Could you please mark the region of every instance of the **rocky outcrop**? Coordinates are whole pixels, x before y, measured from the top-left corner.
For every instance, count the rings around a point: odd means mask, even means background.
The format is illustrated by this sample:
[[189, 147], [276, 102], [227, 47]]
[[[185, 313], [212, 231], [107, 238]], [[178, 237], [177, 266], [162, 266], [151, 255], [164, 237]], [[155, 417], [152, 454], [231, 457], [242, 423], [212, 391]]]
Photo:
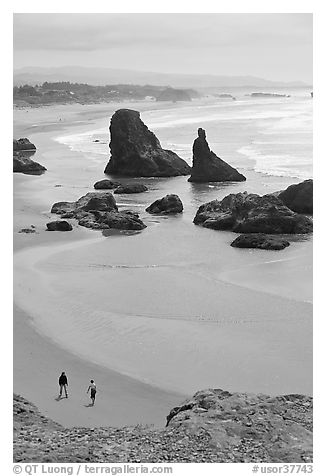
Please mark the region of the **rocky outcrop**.
[[182, 428], [185, 434], [197, 434], [199, 430], [204, 430], [210, 435], [210, 446], [215, 447], [217, 451], [229, 451], [237, 461], [242, 452], [242, 461], [292, 462], [306, 462], [312, 460], [312, 398], [297, 394], [272, 397], [260, 394], [232, 393], [218, 389], [210, 389], [195, 393], [193, 398], [187, 401], [179, 407], [174, 408], [167, 418], [168, 426]]
[[18, 233], [20, 233], [31, 234], [36, 233], [36, 229], [34, 225], [32, 225], [28, 228], [23, 228], [18, 231]]
[[174, 102], [181, 101], [191, 101], [191, 97], [189, 93], [185, 90], [179, 89], [169, 88], [167, 88], [161, 92], [156, 98], [157, 101], [170, 101]]
[[289, 208], [294, 211], [298, 213], [313, 214], [313, 180], [309, 179], [302, 182], [298, 184], [291, 185], [286, 189], [279, 194], [278, 197]]
[[17, 140], [15, 139], [13, 139], [13, 151], [27, 151], [36, 150], [36, 146], [32, 143], [26, 138], [21, 138]]
[[110, 143], [111, 157], [105, 169], [105, 173], [110, 174], [118, 174], [122, 176], [137, 177], [164, 177], [184, 175], [189, 175], [191, 170], [188, 164], [176, 154], [169, 150], [162, 149], [159, 141], [152, 131], [150, 131], [140, 118], [139, 112], [134, 110], [120, 109], [112, 115], [110, 127], [111, 139]]
[[124, 211], [119, 211], [114, 197], [110, 192], [91, 192], [74, 202], [57, 202], [52, 206], [51, 213], [59, 214], [63, 218], [73, 218], [77, 220], [79, 225], [89, 228], [100, 230], [112, 229], [127, 230], [141, 230], [147, 227], [139, 217], [137, 213], [128, 210]]
[[231, 244], [232, 247], [243, 248], [254, 248], [266, 250], [281, 250], [289, 246], [290, 244], [289, 242], [281, 237], [273, 235], [273, 236], [262, 234], [264, 233], [250, 233], [238, 236]]
[[218, 157], [210, 149], [206, 139], [206, 134], [204, 129], [200, 128], [198, 130], [198, 136], [195, 140], [193, 146], [193, 164], [191, 176], [188, 180], [190, 182], [197, 182], [201, 183], [210, 182], [222, 182], [245, 181], [246, 177], [241, 174], [234, 168]]
[[49, 231], [71, 231], [73, 228], [71, 224], [65, 220], [58, 220], [56, 221], [52, 221], [46, 224], [48, 232]]
[[247, 95], [255, 98], [258, 97], [258, 98], [263, 97], [261, 98], [269, 97], [267, 98], [271, 97], [273, 98], [273, 97], [277, 98], [282, 97], [292, 97], [288, 94], [270, 93], [259, 92], [255, 92]]
[[102, 179], [104, 180], [97, 181], [94, 185], [94, 189], [101, 190], [109, 189], [113, 189], [118, 187], [121, 185], [120, 182], [112, 181], [108, 179]]
[[182, 202], [178, 196], [174, 194], [169, 194], [164, 197], [153, 202], [146, 210], [148, 213], [155, 214], [175, 214], [183, 212], [183, 206]]
[[30, 157], [35, 152], [14, 152], [13, 159], [13, 173], [22, 173], [32, 175], [40, 175], [44, 173], [47, 169], [43, 166], [37, 162], [33, 161]]
[[114, 463], [121, 462], [163, 463], [172, 462], [195, 462], [226, 463], [231, 462], [312, 463], [312, 398], [302, 395], [287, 395], [275, 397], [240, 393], [232, 393], [217, 389], [199, 391], [190, 399], [172, 410], [167, 418], [168, 425], [165, 429], [140, 426], [119, 428], [64, 428], [41, 414], [35, 406], [20, 396], [14, 395], [14, 459], [15, 463], [24, 462]]
[[148, 189], [144, 184], [136, 183], [134, 184], [123, 184], [118, 187], [114, 192], [116, 194], [127, 194], [140, 193], [148, 191]]
[[291, 234], [304, 234], [312, 232], [313, 227], [312, 220], [308, 217], [294, 212], [284, 205], [282, 201], [274, 195], [270, 194], [262, 196], [255, 194], [244, 193], [231, 194], [220, 200], [215, 200], [200, 206], [194, 219], [194, 224], [217, 230], [229, 230], [239, 233]]

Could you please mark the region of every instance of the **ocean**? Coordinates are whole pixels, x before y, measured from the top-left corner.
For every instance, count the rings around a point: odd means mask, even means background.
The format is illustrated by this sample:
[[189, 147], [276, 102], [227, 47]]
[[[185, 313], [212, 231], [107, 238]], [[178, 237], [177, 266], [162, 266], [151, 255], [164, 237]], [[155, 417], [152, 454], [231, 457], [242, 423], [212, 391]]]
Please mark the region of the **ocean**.
[[[171, 149], [190, 163], [192, 144], [199, 126], [205, 129], [211, 150], [248, 177], [245, 183], [215, 184], [192, 184], [184, 177], [153, 179], [122, 179], [145, 183], [149, 188], [148, 192], [135, 195], [117, 196], [118, 208], [136, 210], [147, 225], [147, 229], [137, 233], [87, 231], [87, 238], [75, 242], [43, 246], [36, 255], [28, 248], [17, 253], [16, 301], [33, 317], [35, 327], [63, 347], [83, 358], [155, 386], [185, 394], [209, 387], [274, 394], [312, 392], [312, 236], [292, 237], [290, 247], [282, 251], [242, 250], [229, 246], [236, 234], [205, 229], [194, 225], [191, 220], [202, 203], [240, 191], [268, 193], [312, 177], [312, 101], [309, 90], [292, 91], [289, 98], [252, 98], [239, 91], [236, 101], [205, 98], [182, 104], [147, 104], [140, 117], [158, 137], [163, 147]], [[108, 117], [94, 118], [93, 123], [52, 135], [54, 140], [67, 150], [65, 162], [57, 156], [44, 165], [52, 167], [53, 179], [63, 187], [55, 189], [57, 201], [75, 199], [91, 190], [94, 182], [104, 177], [103, 171], [109, 157], [109, 120], [112, 113], [108, 105]], [[184, 214], [174, 217], [152, 216], [144, 212], [147, 205], [168, 193], [177, 193], [184, 203]], [[32, 302], [28, 297], [35, 293], [39, 297]]]

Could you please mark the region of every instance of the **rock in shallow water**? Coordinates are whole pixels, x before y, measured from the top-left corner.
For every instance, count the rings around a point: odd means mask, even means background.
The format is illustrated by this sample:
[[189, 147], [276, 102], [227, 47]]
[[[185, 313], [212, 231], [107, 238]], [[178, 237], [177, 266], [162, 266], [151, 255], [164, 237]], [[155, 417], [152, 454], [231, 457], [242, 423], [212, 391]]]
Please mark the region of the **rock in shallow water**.
[[279, 194], [278, 197], [287, 207], [296, 212], [299, 213], [313, 214], [313, 180], [309, 179], [302, 182], [298, 184], [291, 185], [286, 189]]
[[116, 194], [126, 194], [141, 193], [147, 191], [148, 191], [148, 189], [144, 184], [136, 183], [134, 184], [122, 184], [113, 192]]
[[91, 192], [74, 202], [57, 202], [52, 206], [51, 213], [60, 214], [62, 218], [73, 218], [77, 219], [79, 225], [89, 228], [102, 230], [109, 229], [132, 230], [140, 230], [146, 228], [146, 226], [139, 217], [139, 215], [131, 211], [123, 211], [119, 212], [114, 196], [109, 192]]
[[104, 179], [99, 181], [94, 184], [94, 188], [100, 190], [109, 189], [113, 189], [118, 187], [121, 185], [120, 182], [112, 181], [108, 179]]
[[189, 165], [174, 152], [162, 148], [159, 141], [153, 132], [150, 131], [140, 118], [139, 112], [134, 110], [120, 109], [112, 115], [110, 127], [111, 139], [110, 143], [111, 157], [109, 162], [106, 167], [104, 172], [108, 174], [118, 174], [123, 176], [136, 177], [164, 177], [184, 175], [189, 175], [191, 170]]
[[162, 198], [157, 200], [150, 205], [146, 210], [148, 213], [155, 214], [175, 214], [183, 212], [183, 206], [182, 202], [178, 196], [174, 194], [169, 194]]
[[13, 173], [22, 173], [32, 175], [40, 175], [44, 173], [47, 169], [43, 166], [37, 162], [33, 161], [30, 157], [30, 155], [33, 155], [33, 152], [14, 152], [13, 159]]
[[57, 221], [53, 221], [46, 224], [48, 232], [49, 231], [71, 231], [73, 228], [71, 224], [65, 220], [59, 220]]
[[243, 248], [254, 248], [266, 250], [281, 250], [289, 246], [290, 244], [288, 241], [280, 237], [274, 235], [272, 236], [266, 235], [262, 233], [250, 233], [238, 236], [231, 244], [232, 247]]
[[197, 183], [211, 182], [245, 181], [246, 177], [239, 173], [236, 169], [232, 167], [220, 158], [216, 156], [214, 152], [211, 151], [206, 140], [206, 134], [204, 129], [200, 128], [198, 130], [198, 136], [195, 140], [193, 146], [193, 164], [191, 176], [188, 180], [190, 182], [199, 182]]
[[26, 138], [21, 138], [17, 140], [15, 139], [13, 139], [13, 151], [21, 151], [36, 150], [36, 146], [32, 143]]
[[312, 232], [313, 228], [312, 221], [309, 217], [304, 216], [294, 212], [284, 205], [282, 201], [274, 195], [270, 194], [262, 196], [244, 192], [228, 195], [220, 201], [216, 200], [206, 203], [199, 208], [194, 219], [194, 224], [217, 230], [229, 230], [240, 233], [292, 234], [304, 234]]

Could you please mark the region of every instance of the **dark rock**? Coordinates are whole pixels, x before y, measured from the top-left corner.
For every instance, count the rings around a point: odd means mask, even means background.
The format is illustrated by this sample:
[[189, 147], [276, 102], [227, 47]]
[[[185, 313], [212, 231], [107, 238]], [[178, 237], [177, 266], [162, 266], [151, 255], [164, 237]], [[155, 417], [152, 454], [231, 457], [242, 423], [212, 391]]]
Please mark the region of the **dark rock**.
[[218, 157], [211, 151], [207, 142], [205, 130], [198, 128], [198, 136], [193, 145], [193, 164], [191, 176], [188, 180], [190, 182], [197, 182], [201, 183], [206, 182], [217, 182], [240, 181], [244, 181], [247, 179], [234, 168]]
[[31, 226], [30, 228], [22, 228], [22, 229], [17, 232], [19, 233], [25, 233], [27, 234], [36, 233], [36, 231], [35, 227]]
[[189, 93], [185, 90], [179, 89], [169, 88], [167, 88], [161, 92], [156, 98], [157, 101], [170, 101], [174, 102], [181, 101], [191, 101], [191, 97]]
[[110, 192], [90, 192], [80, 198], [75, 202], [57, 202], [52, 206], [51, 213], [63, 214], [71, 212], [74, 213], [93, 210], [106, 211], [118, 210], [115, 199]]
[[73, 229], [72, 225], [68, 222], [64, 220], [60, 220], [56, 221], [53, 221], [46, 224], [48, 232], [49, 231], [70, 231]]
[[101, 141], [99, 139], [95, 139], [93, 142], [97, 143]]
[[14, 152], [13, 159], [13, 172], [18, 173], [22, 173], [32, 175], [40, 175], [46, 171], [47, 169], [39, 163], [32, 160], [28, 152]]
[[32, 143], [26, 138], [21, 138], [17, 140], [15, 139], [13, 139], [13, 151], [21, 151], [32, 150], [36, 150], [36, 146]]
[[109, 229], [134, 230], [140, 230], [146, 228], [146, 226], [139, 217], [138, 214], [131, 211], [123, 211], [119, 212], [115, 199], [110, 192], [91, 192], [74, 202], [57, 202], [52, 206], [51, 213], [60, 214], [62, 218], [73, 218], [77, 219], [79, 225], [89, 228], [101, 230]]
[[137, 183], [133, 184], [123, 184], [118, 187], [114, 192], [116, 194], [126, 194], [141, 193], [147, 191], [148, 191], [148, 189], [145, 185]]
[[105, 173], [110, 174], [118, 174], [123, 176], [140, 177], [163, 177], [185, 175], [190, 174], [191, 169], [187, 163], [172, 151], [162, 149], [159, 141], [155, 135], [150, 131], [140, 118], [139, 112], [132, 110], [124, 109], [120, 109], [113, 114], [110, 125], [111, 139], [110, 145], [111, 155], [110, 160], [105, 169]]
[[141, 230], [147, 227], [146, 226], [139, 217], [139, 214], [129, 211], [122, 211], [120, 212], [99, 212], [91, 213], [85, 216], [78, 221], [79, 225], [94, 229], [108, 229], [131, 230]]
[[174, 194], [169, 194], [164, 197], [153, 202], [146, 210], [148, 213], [155, 214], [175, 214], [183, 212], [183, 206], [182, 202], [178, 196]]
[[113, 189], [121, 185], [120, 182], [112, 181], [108, 179], [104, 179], [99, 181], [94, 184], [94, 188], [97, 189], [101, 190], [102, 189]]
[[231, 244], [232, 247], [243, 248], [256, 248], [266, 250], [281, 250], [289, 246], [291, 244], [286, 240], [277, 236], [272, 236], [266, 235], [262, 233], [251, 233], [238, 236]]
[[299, 213], [313, 214], [313, 180], [309, 179], [302, 182], [298, 184], [291, 185], [286, 189], [279, 194], [278, 197], [287, 207], [296, 212]]
[[303, 234], [312, 232], [313, 227], [311, 218], [296, 213], [286, 207], [280, 199], [274, 195], [270, 194], [262, 196], [255, 194], [244, 193], [231, 194], [227, 196], [221, 201], [215, 200], [200, 206], [194, 219], [195, 224], [218, 230], [229, 230], [240, 233], [292, 234]]

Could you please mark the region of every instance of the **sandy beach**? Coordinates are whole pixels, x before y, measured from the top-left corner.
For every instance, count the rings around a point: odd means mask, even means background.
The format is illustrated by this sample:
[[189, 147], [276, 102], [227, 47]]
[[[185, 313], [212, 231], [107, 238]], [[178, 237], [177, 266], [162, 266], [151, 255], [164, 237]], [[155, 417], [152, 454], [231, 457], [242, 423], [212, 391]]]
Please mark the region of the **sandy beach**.
[[[34, 402], [44, 414], [67, 426], [117, 426], [145, 423], [163, 426], [170, 409], [201, 388], [211, 387], [260, 393], [312, 393], [312, 316], [311, 263], [312, 243], [310, 238], [293, 240], [287, 252], [242, 251], [229, 247], [232, 232], [218, 233], [196, 227], [192, 224], [193, 213], [201, 203], [234, 191], [246, 190], [261, 193], [278, 190], [301, 180], [288, 177], [258, 176], [243, 158], [240, 165], [246, 166], [247, 184], [214, 188], [186, 185], [184, 177], [158, 181], [146, 179], [152, 192], [135, 197], [122, 197], [117, 200], [120, 207], [139, 210], [148, 228], [140, 234], [108, 236], [78, 226], [70, 233], [48, 233], [44, 226], [52, 217], [49, 211], [54, 201], [75, 200], [92, 189], [92, 183], [104, 177], [103, 170], [108, 158], [100, 154], [89, 157], [54, 139], [76, 132], [81, 133], [107, 126], [111, 112], [120, 105], [88, 105], [60, 106], [14, 111], [14, 137], [28, 137], [38, 148], [34, 158], [49, 170], [39, 177], [14, 174], [14, 263], [15, 285], [14, 328], [14, 391]], [[147, 216], [143, 211], [146, 204], [172, 190], [179, 194], [187, 207], [183, 216], [170, 220]], [[69, 398], [57, 401], [57, 378], [64, 369], [69, 379]], [[90, 377], [97, 382], [99, 391], [96, 406], [91, 409], [85, 392]], [[153, 104], [132, 104], [151, 117]], [[28, 235], [17, 231], [34, 224], [38, 233]], [[168, 132], [153, 118], [163, 138], [167, 142]]]

